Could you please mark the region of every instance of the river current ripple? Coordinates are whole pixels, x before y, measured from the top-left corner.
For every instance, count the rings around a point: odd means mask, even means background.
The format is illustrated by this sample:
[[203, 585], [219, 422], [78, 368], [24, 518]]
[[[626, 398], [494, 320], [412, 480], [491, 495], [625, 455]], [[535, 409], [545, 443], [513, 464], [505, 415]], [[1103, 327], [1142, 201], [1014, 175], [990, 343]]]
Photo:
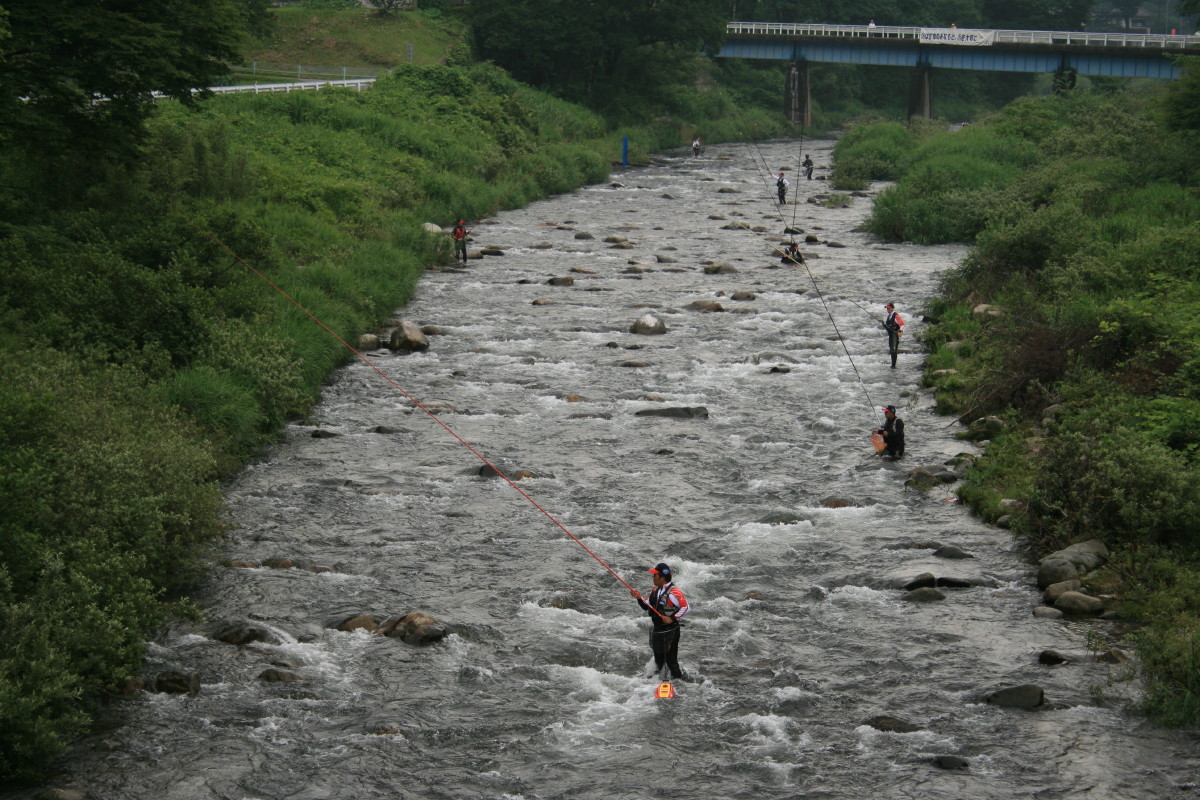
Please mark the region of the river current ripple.
[[[150, 647], [146, 672], [197, 670], [204, 686], [195, 696], [148, 694], [111, 708], [107, 726], [64, 759], [64, 774], [102, 800], [330, 800], [345, 798], [597, 798], [1189, 798], [1199, 796], [1200, 750], [1195, 732], [1161, 730], [1122, 709], [1137, 691], [1121, 678], [1128, 668], [1095, 662], [1087, 656], [1088, 624], [1033, 619], [1035, 565], [1006, 532], [985, 526], [952, 500], [952, 486], [921, 493], [904, 488], [905, 470], [973, 451], [918, 387], [923, 356], [914, 342], [919, 307], [966, 248], [880, 244], [860, 230], [871, 199], [832, 209], [805, 202], [830, 188], [796, 171], [803, 152], [828, 165], [831, 141], [709, 146], [700, 157], [667, 155], [598, 185], [500, 214], [475, 228], [475, 246], [503, 247], [505, 253], [427, 274], [400, 317], [445, 330], [422, 355], [370, 352], [372, 362], [504, 471], [531, 471], [518, 485], [630, 583], [648, 591], [647, 568], [665, 559], [694, 606], [681, 641], [681, 662], [692, 678], [672, 701], [653, 699], [646, 619], [620, 584], [507, 483], [480, 476], [477, 458], [361, 362], [338, 371], [309, 424], [289, 427], [285, 441], [229, 485], [227, 559], [259, 561], [279, 556], [337, 568], [324, 574], [298, 569], [215, 569], [199, 597], [208, 621], [172, 625]], [[395, 614], [427, 610], [456, 632], [426, 648], [327, 627], [355, 613]], [[907, 422], [908, 455], [902, 466], [879, 463], [865, 438], [890, 402]], [[904, 603], [898, 586], [923, 572], [972, 580], [937, 604]], [[980, 702], [993, 689], [1029, 682], [1044, 687], [1049, 710], [1009, 711]], [[770, 255], [785, 221], [821, 239], [802, 248], [820, 281]], [[222, 622], [267, 625], [283, 643], [235, 647], [209, 638]], [[897, 370], [889, 369], [880, 317], [888, 300], [911, 322]], [[789, 166], [794, 205], [779, 209], [767, 171]], [[708, 419], [638, 417], [636, 411], [667, 406], [706, 407]], [[305, 681], [267, 684], [256, 677], [273, 662], [291, 663]], [[665, 336], [633, 336], [629, 325], [648, 310], [665, 320]], [[914, 543], [957, 544], [975, 558], [948, 562]], [[878, 714], [901, 718], [919, 729], [885, 733], [863, 723]], [[1044, 647], [1077, 657], [1059, 668], [1037, 663]], [[964, 758], [965, 770], [941, 770], [930, 761], [941, 754]], [[705, 274], [708, 261], [728, 261], [737, 273]], [[689, 310], [694, 300], [717, 300], [725, 312]], [[628, 237], [630, 250], [603, 241], [612, 234]], [[738, 220], [767, 232], [725, 228]], [[315, 427], [343, 435], [314, 439]]]

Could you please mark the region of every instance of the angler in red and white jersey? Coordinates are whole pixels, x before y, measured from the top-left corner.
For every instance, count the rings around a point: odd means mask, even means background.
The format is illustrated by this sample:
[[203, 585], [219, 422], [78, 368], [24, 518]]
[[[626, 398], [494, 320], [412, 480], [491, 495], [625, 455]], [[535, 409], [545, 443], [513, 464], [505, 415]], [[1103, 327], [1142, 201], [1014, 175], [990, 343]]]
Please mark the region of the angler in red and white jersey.
[[648, 571], [653, 575], [654, 588], [646, 598], [632, 588], [631, 593], [648, 613], [653, 623], [653, 627], [650, 633], [650, 643], [656, 663], [656, 671], [660, 673], [665, 663], [672, 677], [678, 679], [684, 677], [678, 662], [678, 646], [680, 635], [680, 620], [688, 614], [690, 607], [681, 590], [672, 583], [672, 570], [666, 563], [660, 563]]

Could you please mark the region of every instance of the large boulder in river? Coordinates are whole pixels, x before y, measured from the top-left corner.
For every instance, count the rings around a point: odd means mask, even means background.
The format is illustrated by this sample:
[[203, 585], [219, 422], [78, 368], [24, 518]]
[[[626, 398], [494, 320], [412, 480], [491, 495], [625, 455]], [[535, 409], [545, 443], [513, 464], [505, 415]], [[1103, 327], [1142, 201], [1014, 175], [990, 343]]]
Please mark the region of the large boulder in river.
[[281, 644], [280, 639], [265, 627], [244, 623], [238, 623], [224, 626], [214, 634], [212, 638], [222, 642], [240, 646], [255, 642], [263, 642], [269, 644]]
[[416, 645], [427, 645], [440, 641], [450, 632], [449, 628], [427, 613], [419, 611], [414, 611], [390, 620], [373, 632], [378, 635], [383, 635], [399, 638], [406, 643]]
[[1018, 686], [1005, 688], [989, 693], [984, 699], [986, 703], [1000, 707], [1034, 710], [1044, 705], [1045, 699], [1043, 688], [1035, 685], [1027, 684]]
[[415, 352], [428, 350], [429, 342], [419, 326], [410, 321], [403, 321], [398, 328], [393, 329], [389, 342], [389, 349], [393, 351], [406, 352]]
[[1090, 540], [1085, 542], [1076, 543], [1042, 558], [1039, 562], [1038, 587], [1044, 590], [1053, 584], [1076, 579], [1101, 566], [1108, 560], [1108, 550], [1101, 540]]
[[649, 335], [664, 334], [668, 331], [665, 323], [660, 319], [652, 314], [647, 313], [638, 318], [631, 327], [630, 332], [634, 334]]

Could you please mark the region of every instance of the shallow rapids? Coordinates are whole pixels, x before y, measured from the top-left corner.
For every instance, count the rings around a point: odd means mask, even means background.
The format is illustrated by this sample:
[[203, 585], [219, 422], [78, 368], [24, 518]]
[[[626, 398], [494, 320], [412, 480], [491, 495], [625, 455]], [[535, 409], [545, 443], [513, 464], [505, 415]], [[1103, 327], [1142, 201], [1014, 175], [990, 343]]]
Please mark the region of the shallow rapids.
[[[479, 460], [363, 363], [337, 372], [310, 424], [289, 427], [286, 440], [229, 486], [227, 559], [259, 562], [279, 556], [335, 570], [217, 568], [199, 598], [208, 621], [176, 624], [151, 646], [145, 672], [197, 671], [203, 684], [197, 696], [149, 694], [111, 708], [110, 723], [64, 761], [65, 775], [102, 800], [553, 799], [770, 798], [1191, 798], [1199, 795], [1200, 747], [1195, 733], [1162, 731], [1121, 710], [1133, 684], [1105, 685], [1128, 670], [1088, 658], [1088, 623], [1037, 620], [1034, 565], [1005, 531], [984, 526], [953, 500], [952, 486], [921, 493], [905, 488], [906, 470], [974, 451], [920, 389], [919, 307], [966, 248], [879, 244], [860, 230], [870, 199], [833, 209], [805, 201], [831, 189], [797, 171], [804, 152], [813, 154], [822, 178], [832, 142], [715, 146], [613, 174], [614, 182], [555, 197], [475, 226], [473, 247], [500, 247], [504, 253], [425, 275], [413, 302], [396, 316], [443, 329], [423, 354], [369, 353], [373, 362], [505, 472], [530, 471], [519, 486], [632, 584], [647, 592], [650, 566], [667, 560], [693, 606], [679, 649], [689, 676], [674, 700], [654, 700], [646, 617], [621, 585], [503, 480], [479, 476]], [[425, 648], [327, 627], [354, 614], [394, 615], [425, 610], [456, 631], [442, 643]], [[907, 424], [908, 457], [898, 465], [880, 463], [866, 438], [891, 403]], [[899, 586], [924, 572], [972, 581], [937, 604], [904, 603]], [[1029, 683], [1044, 687], [1050, 710], [1027, 712], [989, 707], [980, 698], [996, 688]], [[786, 222], [821, 240], [801, 247], [819, 280], [771, 255]], [[267, 625], [282, 643], [235, 647], [209, 638], [221, 622]], [[897, 370], [890, 370], [881, 307], [891, 301], [908, 323]], [[636, 411], [674, 406], [705, 407], [707, 419], [644, 418]], [[648, 311], [666, 322], [665, 336], [633, 336], [629, 325]], [[267, 683], [256, 676], [276, 661], [302, 674], [304, 682]], [[777, 206], [770, 172], [785, 167], [795, 205]], [[956, 544], [975, 558], [948, 562], [914, 543]], [[883, 714], [914, 724], [915, 732], [884, 732], [864, 723]], [[1058, 668], [1037, 663], [1045, 647], [1077, 657]], [[966, 759], [966, 770], [942, 770], [930, 761], [946, 754]], [[716, 300], [724, 312], [689, 310], [695, 300]], [[727, 261], [737, 272], [705, 274], [713, 261]], [[343, 435], [314, 439], [315, 428]]]

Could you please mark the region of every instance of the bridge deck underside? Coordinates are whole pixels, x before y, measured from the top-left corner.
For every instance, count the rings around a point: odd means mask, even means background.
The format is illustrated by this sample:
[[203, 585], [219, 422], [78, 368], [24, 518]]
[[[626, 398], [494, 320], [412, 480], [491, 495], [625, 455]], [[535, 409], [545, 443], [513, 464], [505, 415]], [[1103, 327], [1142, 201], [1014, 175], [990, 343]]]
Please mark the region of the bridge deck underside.
[[1037, 52], [1001, 46], [981, 47], [926, 46], [895, 44], [871, 47], [855, 43], [816, 42], [794, 39], [740, 39], [729, 37], [718, 56], [724, 57], [750, 58], [909, 67], [926, 66], [938, 68], [990, 71], [1048, 73], [1061, 68], [1071, 68], [1084, 75], [1172, 79], [1178, 77], [1179, 71], [1169, 59], [1159, 54], [1114, 54], [1091, 52], [1050, 50]]

